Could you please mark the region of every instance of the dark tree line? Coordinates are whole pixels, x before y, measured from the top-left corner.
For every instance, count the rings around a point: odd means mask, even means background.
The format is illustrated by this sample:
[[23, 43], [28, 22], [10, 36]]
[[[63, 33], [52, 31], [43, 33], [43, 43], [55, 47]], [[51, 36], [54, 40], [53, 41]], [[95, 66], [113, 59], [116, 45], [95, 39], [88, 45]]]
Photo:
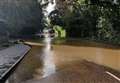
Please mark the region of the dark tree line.
[[[67, 29], [67, 35], [68, 37], [77, 38], [82, 38], [86, 39], [95, 40], [105, 41], [119, 43], [120, 41], [120, 1], [118, 0], [114, 1], [116, 0], [67, 0], [63, 1], [58, 1], [56, 11], [57, 9], [59, 13], [61, 13], [54, 17], [59, 18], [56, 20], [57, 19], [52, 20], [58, 24], [62, 23], [62, 25], [60, 25]], [[60, 23], [58, 23], [58, 19], [60, 20]], [[60, 14], [62, 16], [59, 16]], [[63, 5], [60, 5], [61, 4]]]
[[[54, 25], [58, 25], [61, 26], [66, 29], [68, 38], [80, 38], [94, 40], [106, 41], [118, 43], [120, 42], [120, 0], [56, 0], [56, 10], [52, 12], [51, 13], [49, 16], [51, 20], [51, 23], [54, 27]], [[4, 34], [6, 34], [6, 36], [10, 35], [19, 37], [20, 36], [31, 36], [38, 32], [41, 29], [44, 27], [44, 23], [42, 21], [43, 16], [42, 11], [42, 7], [38, 4], [37, 0], [13, 0], [3, 0], [1, 1], [0, 2], [0, 9], [1, 7], [0, 16], [0, 36]]]

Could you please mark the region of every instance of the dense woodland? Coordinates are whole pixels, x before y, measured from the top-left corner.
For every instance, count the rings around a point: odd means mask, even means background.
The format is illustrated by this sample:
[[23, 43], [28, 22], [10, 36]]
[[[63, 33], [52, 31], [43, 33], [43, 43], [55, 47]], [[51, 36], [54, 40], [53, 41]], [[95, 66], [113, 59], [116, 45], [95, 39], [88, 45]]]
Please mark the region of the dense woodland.
[[[53, 11], [49, 16], [51, 23], [52, 26], [57, 25], [58, 25], [66, 29], [67, 37], [68, 38], [76, 38], [92, 40], [102, 41], [120, 44], [120, 0], [56, 0], [56, 10]], [[43, 17], [44, 17], [42, 13], [42, 6], [36, 1], [38, 0], [1, 0], [0, 3], [0, 36], [6, 35], [7, 39], [9, 37], [7, 36], [14, 37], [31, 37], [42, 29], [44, 28], [44, 24], [42, 21]]]
[[[79, 38], [93, 40], [109, 42], [116, 43], [120, 43], [120, 1], [118, 0], [61, 0], [64, 1], [60, 3], [60, 1], [58, 0], [58, 4], [59, 4], [57, 7], [58, 13], [60, 13], [54, 21], [54, 22], [58, 22], [56, 23], [61, 25], [60, 26], [63, 26], [67, 31], [67, 36], [73, 38]], [[57, 20], [59, 19], [60, 21]], [[58, 21], [55, 21], [56, 20]], [[58, 23], [59, 22], [61, 23]], [[62, 22], [62, 25], [61, 24]]]

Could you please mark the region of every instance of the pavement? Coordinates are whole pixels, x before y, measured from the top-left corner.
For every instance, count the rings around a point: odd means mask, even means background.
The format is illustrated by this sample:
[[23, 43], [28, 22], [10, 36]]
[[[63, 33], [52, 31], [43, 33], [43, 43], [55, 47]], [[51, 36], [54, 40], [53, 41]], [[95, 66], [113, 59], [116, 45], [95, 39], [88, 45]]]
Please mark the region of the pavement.
[[26, 45], [22, 44], [17, 44], [13, 46], [11, 46], [8, 48], [4, 49], [0, 51], [0, 81], [12, 68], [13, 67], [14, 67], [23, 57], [30, 49], [30, 47]]

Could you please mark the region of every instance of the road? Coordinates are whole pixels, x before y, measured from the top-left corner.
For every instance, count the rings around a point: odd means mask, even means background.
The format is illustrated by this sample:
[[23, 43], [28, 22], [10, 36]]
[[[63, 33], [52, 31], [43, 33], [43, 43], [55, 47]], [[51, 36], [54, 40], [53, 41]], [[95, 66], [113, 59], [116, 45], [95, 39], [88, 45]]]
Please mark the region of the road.
[[2, 80], [5, 75], [10, 71], [11, 71], [14, 66], [21, 60], [30, 49], [30, 47], [26, 45], [22, 44], [17, 44], [13, 46], [11, 46], [9, 47], [0, 51], [0, 80]]

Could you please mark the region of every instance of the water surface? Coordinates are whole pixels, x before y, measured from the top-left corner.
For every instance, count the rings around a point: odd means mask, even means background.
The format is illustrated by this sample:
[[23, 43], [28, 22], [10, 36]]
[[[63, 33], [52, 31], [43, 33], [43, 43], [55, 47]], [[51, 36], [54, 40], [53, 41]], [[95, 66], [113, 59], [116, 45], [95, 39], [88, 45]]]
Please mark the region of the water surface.
[[[103, 44], [96, 44], [96, 46], [89, 45], [83, 46], [85, 45], [79, 45], [75, 43], [75, 46], [73, 43], [70, 45], [53, 45], [52, 50], [55, 64], [56, 68], [56, 73], [47, 77], [44, 79], [42, 79], [43, 73], [43, 62], [42, 57], [43, 47], [45, 46], [37, 46], [37, 45], [32, 47], [31, 51], [27, 54], [25, 58], [21, 63], [13, 74], [8, 80], [9, 80], [9, 83], [58, 83], [57, 80], [60, 83], [74, 83], [74, 80], [78, 80], [77, 81], [76, 83], [89, 83], [87, 82], [82, 82], [87, 78], [89, 82], [92, 78], [93, 79], [97, 80], [93, 83], [97, 83], [102, 80], [104, 81], [100, 83], [120, 83], [111, 77], [106, 74], [105, 75], [105, 71], [109, 71], [101, 67], [101, 66], [89, 63], [86, 64], [86, 61], [84, 64], [84, 60], [85, 60], [96, 63], [97, 64], [103, 65], [116, 70], [119, 71], [120, 71], [120, 49], [118, 48], [114, 48], [107, 46], [100, 46]], [[120, 74], [119, 73], [115, 74], [119, 77], [120, 77]], [[88, 79], [92, 74], [94, 76], [90, 78], [90, 79]], [[72, 77], [69, 76], [73, 75], [72, 76]], [[97, 76], [98, 78], [95, 77]], [[101, 77], [104, 76], [106, 77]], [[110, 72], [112, 72], [111, 70]], [[87, 76], [84, 76], [85, 75]], [[81, 80], [82, 79], [84, 80]], [[70, 80], [72, 81], [69, 81]]]

